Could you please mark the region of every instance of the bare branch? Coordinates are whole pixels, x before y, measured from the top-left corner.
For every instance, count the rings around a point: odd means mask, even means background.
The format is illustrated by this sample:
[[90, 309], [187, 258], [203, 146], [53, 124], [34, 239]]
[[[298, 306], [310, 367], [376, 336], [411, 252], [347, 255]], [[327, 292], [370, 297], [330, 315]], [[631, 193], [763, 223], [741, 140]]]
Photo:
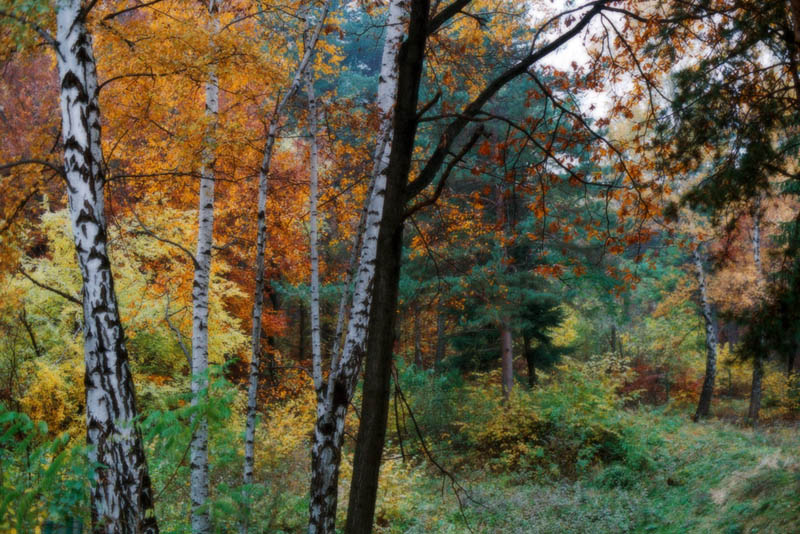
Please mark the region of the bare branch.
[[4, 10], [0, 10], [0, 18], [10, 18], [27, 26], [38, 33], [48, 44], [52, 46], [58, 51], [58, 44], [55, 38], [46, 30], [34, 22]]
[[30, 276], [22, 267], [17, 268], [21, 274], [31, 282], [35, 285], [41, 288], [52, 292], [71, 302], [83, 307], [82, 301], [77, 298], [69, 294], [58, 289], [54, 288], [39, 281]]
[[138, 223], [142, 229], [144, 234], [148, 235], [159, 241], [173, 246], [184, 252], [191, 260], [195, 269], [199, 268], [199, 265], [193, 253], [177, 242], [164, 238], [156, 234], [143, 223], [136, 212], [132, 210], [132, 212]]
[[170, 299], [170, 295], [167, 291], [167, 300], [165, 308], [165, 320], [168, 326], [173, 332], [179, 345], [187, 360], [190, 369], [191, 367], [191, 355], [183, 340], [183, 335], [177, 327], [171, 322], [170, 317], [172, 315], [169, 311]]

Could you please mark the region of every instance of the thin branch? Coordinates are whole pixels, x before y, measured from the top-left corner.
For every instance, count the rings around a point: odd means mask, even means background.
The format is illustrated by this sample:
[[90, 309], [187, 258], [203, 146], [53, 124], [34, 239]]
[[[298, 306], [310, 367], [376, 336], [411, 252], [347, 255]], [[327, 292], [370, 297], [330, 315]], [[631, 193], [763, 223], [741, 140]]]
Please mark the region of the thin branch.
[[472, 148], [480, 137], [485, 132], [481, 125], [473, 134], [458, 154], [455, 154], [445, 169], [434, 193], [431, 197], [422, 200], [407, 209], [403, 215], [404, 219], [409, 217], [421, 209], [435, 203], [441, 195], [444, 189], [447, 180], [452, 170]]
[[164, 0], [153, 0], [142, 4], [135, 5], [107, 15], [103, 19], [103, 21], [107, 21], [117, 17], [121, 15], [135, 10], [153, 5]]
[[534, 64], [559, 48], [581, 32], [595, 16], [602, 12], [605, 6], [610, 0], [597, 0], [581, 7], [586, 8], [591, 6], [590, 10], [570, 29], [540, 48], [530, 53], [526, 57], [491, 81], [477, 97], [465, 107], [460, 116], [452, 121], [445, 129], [440, 138], [438, 145], [416, 178], [408, 184], [406, 191], [406, 199], [413, 198], [432, 182], [442, 165], [455, 139], [466, 126], [482, 109], [485, 104], [510, 82], [526, 72]]
[[158, 236], [143, 223], [136, 212], [133, 209], [132, 212], [138, 223], [142, 229], [144, 234], [148, 235], [159, 241], [173, 246], [184, 252], [191, 260], [195, 269], [200, 269], [199, 264], [193, 253], [177, 242]]
[[432, 100], [422, 106], [422, 107], [417, 113], [417, 120], [421, 119], [427, 111], [435, 105], [439, 101], [442, 96], [442, 92], [440, 89], [433, 98]]
[[39, 34], [47, 43], [55, 48], [58, 53], [58, 43], [49, 32], [34, 22], [4, 10], [0, 10], [0, 17], [10, 18], [28, 26]]
[[191, 360], [191, 356], [190, 352], [186, 346], [183, 341], [183, 335], [177, 327], [171, 322], [170, 318], [171, 314], [169, 313], [170, 297], [169, 292], [167, 292], [167, 300], [165, 308], [165, 320], [169, 328], [175, 333], [177, 341], [187, 360], [190, 369], [192, 364]]
[[54, 288], [39, 281], [30, 276], [22, 267], [17, 268], [21, 274], [35, 285], [41, 288], [52, 292], [71, 302], [72, 302], [82, 307], [83, 305], [81, 301], [77, 298], [69, 294], [58, 289]]
[[34, 159], [21, 159], [19, 160], [0, 165], [0, 171], [8, 170], [18, 166], [33, 165], [40, 165], [51, 169], [63, 177], [65, 176], [65, 172], [62, 166], [46, 160]]
[[401, 388], [400, 388], [397, 370], [393, 362], [392, 367], [396, 389], [403, 404], [410, 417], [421, 446], [425, 455], [428, 459], [440, 472], [445, 477], [450, 480], [451, 487], [459, 505], [459, 511], [466, 526], [469, 531], [474, 534], [474, 532], [469, 523], [464, 512], [463, 502], [459, 491], [463, 492], [466, 497], [477, 504], [482, 504], [472, 498], [467, 490], [458, 481], [453, 474], [442, 466], [433, 456], [426, 442], [411, 408]]
[[428, 26], [428, 34], [433, 34], [446, 22], [456, 15], [472, 1], [470, 0], [455, 0], [432, 17]]

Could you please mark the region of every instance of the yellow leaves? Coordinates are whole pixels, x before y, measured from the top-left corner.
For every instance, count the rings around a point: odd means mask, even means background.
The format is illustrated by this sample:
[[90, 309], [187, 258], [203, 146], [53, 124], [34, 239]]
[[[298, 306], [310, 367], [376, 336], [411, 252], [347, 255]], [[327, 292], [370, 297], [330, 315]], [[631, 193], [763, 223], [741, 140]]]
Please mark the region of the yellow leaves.
[[32, 364], [30, 372], [30, 385], [25, 394], [20, 400], [21, 409], [34, 421], [44, 421], [47, 425], [50, 432], [56, 434], [66, 430], [77, 410], [77, 406], [83, 401], [81, 375], [75, 372], [75, 366], [68, 363], [57, 366], [52, 366], [45, 362], [37, 362]]

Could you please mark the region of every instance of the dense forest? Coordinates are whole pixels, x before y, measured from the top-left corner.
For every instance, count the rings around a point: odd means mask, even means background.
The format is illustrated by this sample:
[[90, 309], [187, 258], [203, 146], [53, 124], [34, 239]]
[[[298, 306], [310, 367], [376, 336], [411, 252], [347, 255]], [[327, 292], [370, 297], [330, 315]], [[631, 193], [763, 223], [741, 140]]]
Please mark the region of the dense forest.
[[341, 533], [800, 533], [800, 0], [0, 0], [0, 534]]

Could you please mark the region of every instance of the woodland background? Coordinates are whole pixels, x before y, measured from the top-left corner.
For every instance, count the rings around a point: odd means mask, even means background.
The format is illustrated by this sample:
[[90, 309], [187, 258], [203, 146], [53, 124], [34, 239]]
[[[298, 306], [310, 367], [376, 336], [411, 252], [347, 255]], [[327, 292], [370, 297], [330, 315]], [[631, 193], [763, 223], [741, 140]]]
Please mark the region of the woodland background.
[[[800, 185], [797, 166], [800, 117], [800, 2], [735, 0], [546, 2], [537, 0], [357, 1], [1, 0], [0, 13], [0, 532], [329, 532], [438, 532], [791, 532], [800, 530], [797, 418], [800, 413]], [[89, 391], [92, 373], [104, 376], [101, 402]], [[103, 420], [104, 401], [124, 414]]]

